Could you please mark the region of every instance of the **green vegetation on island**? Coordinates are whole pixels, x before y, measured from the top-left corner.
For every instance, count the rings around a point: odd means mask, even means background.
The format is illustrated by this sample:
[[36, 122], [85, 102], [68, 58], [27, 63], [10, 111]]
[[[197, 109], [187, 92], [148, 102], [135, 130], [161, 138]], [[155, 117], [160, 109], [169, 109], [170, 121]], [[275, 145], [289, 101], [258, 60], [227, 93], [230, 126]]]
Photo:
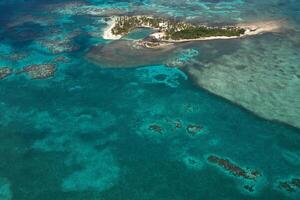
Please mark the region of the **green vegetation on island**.
[[179, 31], [171, 32], [167, 33], [166, 39], [178, 40], [183, 39], [194, 39], [206, 37], [212, 37], [223, 36], [227, 37], [240, 36], [244, 34], [245, 32], [245, 30], [241, 28], [232, 27], [218, 28], [213, 28], [201, 26], [199, 27], [190, 27]]
[[161, 18], [155, 18], [143, 16], [121, 16], [116, 19], [116, 23], [112, 30], [112, 33], [116, 35], [123, 35], [127, 34], [131, 31], [137, 28], [143, 27], [147, 27], [159, 29], [160, 27], [160, 23], [165, 23], [163, 22], [167, 21]]
[[118, 17], [115, 21], [115, 25], [112, 30], [113, 35], [125, 35], [137, 28], [147, 27], [156, 29], [160, 32], [164, 32], [164, 37], [160, 39], [171, 40], [198, 39], [199, 38], [209, 37], [224, 36], [226, 37], [239, 36], [243, 35], [245, 33], [245, 29], [237, 27], [215, 27], [199, 26], [193, 25], [189, 23], [175, 21], [157, 17], [158, 18], [146, 16], [124, 16]]

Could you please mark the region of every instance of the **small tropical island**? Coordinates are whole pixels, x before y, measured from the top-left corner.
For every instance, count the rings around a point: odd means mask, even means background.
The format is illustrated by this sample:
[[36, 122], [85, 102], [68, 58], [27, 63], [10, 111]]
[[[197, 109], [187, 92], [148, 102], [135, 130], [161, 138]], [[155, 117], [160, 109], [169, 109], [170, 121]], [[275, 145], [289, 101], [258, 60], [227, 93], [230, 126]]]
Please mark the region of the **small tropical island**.
[[279, 28], [279, 22], [275, 21], [262, 22], [253, 24], [241, 24], [234, 26], [223, 26], [219, 27], [202, 25], [196, 25], [191, 23], [180, 21], [173, 20], [160, 17], [148, 16], [142, 15], [137, 16], [125, 16], [111, 17], [109, 21], [108, 26], [105, 30], [103, 34], [103, 39], [117, 40], [128, 34], [132, 31], [139, 28], [149, 28], [154, 30], [154, 33], [150, 34], [147, 40], [142, 43], [148, 47], [154, 47], [169, 43], [184, 42], [202, 40], [229, 39], [239, 38], [251, 35], [256, 35], [265, 32], [270, 32], [274, 30]]

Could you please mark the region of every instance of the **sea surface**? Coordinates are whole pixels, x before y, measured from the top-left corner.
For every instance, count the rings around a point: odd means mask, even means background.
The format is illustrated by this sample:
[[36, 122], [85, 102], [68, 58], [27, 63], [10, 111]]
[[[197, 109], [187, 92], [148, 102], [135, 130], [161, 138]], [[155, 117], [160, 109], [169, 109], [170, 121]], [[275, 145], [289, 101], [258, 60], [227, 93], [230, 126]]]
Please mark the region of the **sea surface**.
[[[300, 200], [300, 130], [292, 124], [269, 120], [221, 94], [201, 85], [197, 79], [204, 76], [193, 77], [183, 65], [205, 71], [205, 75], [227, 72], [230, 60], [234, 60], [235, 69], [250, 67], [245, 60], [245, 55], [252, 55], [249, 63], [268, 62], [259, 69], [272, 65], [271, 60], [276, 60], [278, 70], [282, 69], [284, 76], [274, 76], [272, 80], [289, 79], [289, 75], [293, 76], [293, 87], [300, 83], [300, 39], [300, 2], [296, 0], [175, 0], [129, 0], [125, 1], [109, 0], [0, 0], [0, 69], [6, 67], [12, 70], [10, 75], [0, 79], [0, 200], [190, 200], [290, 200]], [[266, 34], [240, 41], [218, 41], [196, 43], [165, 55], [167, 59], [157, 58], [156, 62], [128, 68], [122, 67], [122, 60], [118, 62], [118, 68], [108, 67], [109, 63], [92, 63], [85, 57], [95, 45], [107, 47], [115, 42], [102, 39], [101, 34], [106, 25], [106, 17], [126, 14], [151, 14], [213, 24], [229, 24], [259, 20], [283, 19], [288, 21], [288, 39], [279, 34]], [[55, 65], [54, 76], [42, 79], [34, 79], [33, 74], [25, 70], [29, 66], [42, 66], [40, 64]], [[300, 106], [298, 99], [300, 88], [291, 87], [286, 98], [290, 105]], [[137, 30], [126, 38], [130, 41], [147, 35], [150, 30]], [[243, 84], [238, 78], [239, 73], [227, 74], [221, 78]], [[128, 59], [132, 65], [140, 59], [131, 55]], [[267, 85], [269, 78], [262, 69], [261, 74]], [[293, 112], [293, 119], [300, 119], [296, 107]], [[219, 163], [211, 161], [212, 156], [219, 158]], [[221, 63], [226, 64], [226, 69], [220, 68]], [[257, 171], [255, 178], [249, 173]], [[279, 83], [276, 87], [285, 91]], [[245, 66], [236, 65], [237, 61]], [[243, 92], [248, 91], [245, 85]], [[221, 69], [216, 71], [207, 69]]]

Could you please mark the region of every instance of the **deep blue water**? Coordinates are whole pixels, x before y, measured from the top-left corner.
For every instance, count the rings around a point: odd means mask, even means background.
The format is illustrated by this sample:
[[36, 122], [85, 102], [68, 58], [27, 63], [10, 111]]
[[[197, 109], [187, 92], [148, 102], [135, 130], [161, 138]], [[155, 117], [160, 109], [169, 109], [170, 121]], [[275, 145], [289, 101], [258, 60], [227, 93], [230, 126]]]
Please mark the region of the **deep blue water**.
[[[14, 74], [0, 81], [0, 199], [32, 200], [49, 199], [99, 199], [162, 200], [237, 199], [279, 199], [300, 199], [300, 188], [295, 187], [295, 192], [288, 192], [278, 187], [279, 181], [288, 181], [294, 178], [300, 178], [300, 131], [287, 125], [263, 119], [238, 106], [197, 87], [184, 71], [176, 68], [169, 68], [163, 64], [126, 69], [109, 69], [89, 63], [85, 58], [85, 54], [93, 45], [110, 43], [97, 35], [105, 25], [101, 16], [80, 15], [58, 12], [63, 6], [62, 4], [51, 10], [55, 2], [62, 3], [63, 1], [25, 1], [3, 1], [0, 5], [1, 16], [0, 43], [0, 67], [8, 66], [16, 71], [28, 65], [47, 63], [57, 63], [57, 69], [54, 77], [42, 80], [32, 80], [27, 74]], [[134, 10], [136, 5], [140, 10], [150, 11], [182, 17], [194, 16], [199, 11], [214, 23], [220, 20], [233, 21], [240, 17], [250, 16], [250, 11], [254, 8], [264, 16], [283, 16], [299, 24], [300, 4], [296, 1], [216, 1], [165, 1], [161, 0], [133, 1], [103, 1], [88, 1], [88, 6], [109, 9], [113, 8]], [[259, 170], [262, 175], [255, 181], [234, 176], [224, 169], [210, 163], [206, 160], [209, 155], [215, 155], [227, 159], [244, 169], [250, 168]], [[72, 51], [54, 52], [41, 42], [46, 41], [63, 41], [64, 45], [73, 47]], [[221, 53], [235, 51], [239, 44], [234, 42], [220, 50]], [[188, 131], [189, 125], [198, 125], [203, 128], [195, 136]], [[210, 52], [200, 52], [203, 61], [210, 60]], [[9, 57], [17, 53], [24, 54], [25, 58], [13, 59]], [[65, 56], [70, 62], [53, 61], [59, 56]], [[252, 185], [255, 191], [251, 192], [245, 190], [244, 185]], [[178, 58], [184, 61], [190, 58], [188, 53]], [[204, 4], [212, 9], [203, 11]], [[159, 127], [160, 131], [152, 130], [152, 126]]]

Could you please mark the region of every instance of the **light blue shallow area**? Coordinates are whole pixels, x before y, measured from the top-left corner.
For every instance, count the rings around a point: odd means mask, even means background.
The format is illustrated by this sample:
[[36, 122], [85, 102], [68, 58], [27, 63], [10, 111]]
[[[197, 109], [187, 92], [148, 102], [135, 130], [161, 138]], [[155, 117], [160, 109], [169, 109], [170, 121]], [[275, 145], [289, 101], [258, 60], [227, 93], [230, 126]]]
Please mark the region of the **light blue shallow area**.
[[[300, 178], [300, 131], [286, 125], [262, 119], [239, 107], [196, 86], [183, 70], [162, 64], [131, 69], [109, 69], [96, 66], [86, 61], [85, 54], [92, 45], [110, 43], [101, 38], [101, 31], [105, 25], [105, 17], [75, 14], [71, 4], [59, 4], [51, 10], [50, 1], [22, 1], [5, 1], [0, 3], [0, 10], [8, 10], [1, 19], [0, 44], [0, 67], [9, 67], [16, 71], [33, 64], [54, 63], [58, 66], [54, 78], [39, 80], [31, 80], [27, 74], [14, 74], [0, 81], [0, 200], [54, 200], [116, 199], [145, 200], [193, 200], [206, 199], [219, 200], [224, 199], [237, 200], [244, 199], [273, 200], [300, 199], [300, 190], [290, 193], [278, 188], [278, 182], [296, 177]], [[217, 23], [244, 21], [262, 18], [278, 18], [283, 16], [296, 24], [294, 28], [298, 28], [300, 6], [298, 1], [282, 1], [278, 0], [258, 1], [233, 0], [219, 1], [170, 1], [158, 0], [136, 1], [118, 1], [88, 0], [86, 6], [109, 9], [123, 9], [136, 12], [155, 13]], [[216, 51], [204, 45], [183, 51], [173, 59], [182, 65], [191, 60], [200, 65], [210, 59], [210, 55], [229, 54], [239, 44], [232, 43]], [[256, 181], [246, 180], [234, 176], [223, 169], [207, 162], [208, 155], [217, 155], [245, 168], [258, 169], [263, 174]], [[58, 45], [62, 51], [54, 54], [43, 41], [61, 41]], [[202, 129], [194, 135], [188, 132], [189, 125], [199, 125]], [[18, 53], [28, 54], [23, 58], [15, 60], [9, 56]], [[254, 185], [255, 191], [251, 193], [244, 189], [245, 184]], [[53, 61], [60, 56], [67, 58], [68, 62]], [[156, 131], [152, 128], [155, 124], [161, 131]], [[200, 51], [207, 48], [213, 52]], [[77, 47], [70, 52], [68, 47]], [[28, 15], [34, 15], [34, 21]], [[14, 26], [12, 22], [21, 22]], [[258, 13], [254, 18], [253, 12]]]

